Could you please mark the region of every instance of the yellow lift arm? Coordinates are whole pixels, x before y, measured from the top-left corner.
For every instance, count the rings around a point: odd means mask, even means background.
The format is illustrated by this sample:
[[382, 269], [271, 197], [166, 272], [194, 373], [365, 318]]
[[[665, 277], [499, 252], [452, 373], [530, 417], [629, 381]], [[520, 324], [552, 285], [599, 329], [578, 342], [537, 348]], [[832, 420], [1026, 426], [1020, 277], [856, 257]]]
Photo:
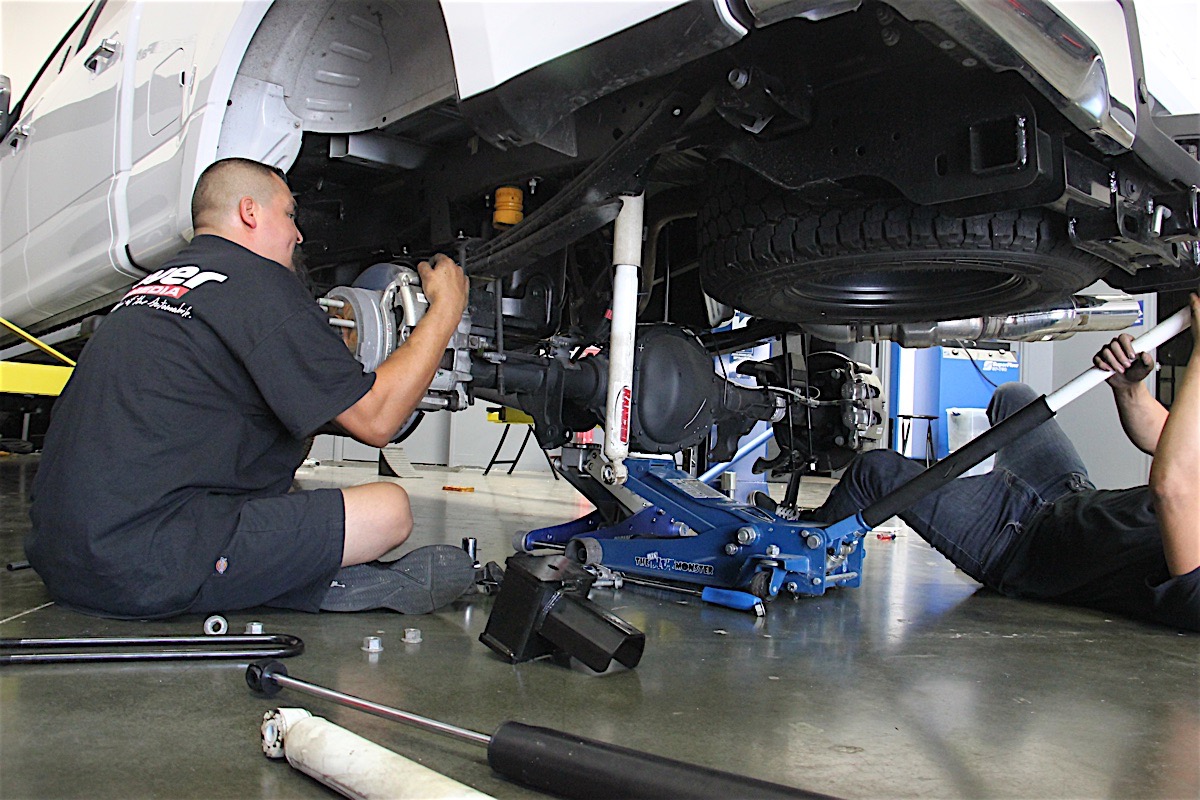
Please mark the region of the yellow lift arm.
[[0, 316], [0, 325], [41, 350], [69, 366], [60, 366], [0, 361], [0, 393], [25, 394], [55, 396], [60, 394], [71, 374], [76, 362], [49, 345], [44, 343], [14, 324]]

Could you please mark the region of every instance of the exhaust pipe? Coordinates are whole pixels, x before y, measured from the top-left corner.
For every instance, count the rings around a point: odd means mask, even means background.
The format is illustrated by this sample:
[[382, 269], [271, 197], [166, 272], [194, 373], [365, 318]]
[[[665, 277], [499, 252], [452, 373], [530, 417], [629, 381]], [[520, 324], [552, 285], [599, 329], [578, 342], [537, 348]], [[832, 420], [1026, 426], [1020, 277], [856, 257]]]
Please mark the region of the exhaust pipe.
[[1137, 323], [1141, 315], [1139, 303], [1127, 294], [1076, 295], [1060, 306], [1003, 317], [981, 317], [939, 322], [878, 325], [868, 324], [806, 324], [801, 326], [806, 332], [828, 341], [846, 343], [892, 341], [909, 348], [923, 348], [966, 341], [996, 340], [1029, 342], [1061, 340], [1083, 331], [1120, 331]]

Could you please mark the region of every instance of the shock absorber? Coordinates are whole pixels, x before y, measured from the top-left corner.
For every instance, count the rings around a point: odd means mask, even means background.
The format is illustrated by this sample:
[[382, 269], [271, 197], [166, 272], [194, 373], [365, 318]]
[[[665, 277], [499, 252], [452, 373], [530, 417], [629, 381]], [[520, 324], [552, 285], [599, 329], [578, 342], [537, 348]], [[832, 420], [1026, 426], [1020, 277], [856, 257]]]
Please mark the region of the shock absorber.
[[622, 207], [615, 222], [613, 252], [614, 275], [609, 357], [608, 388], [605, 421], [605, 439], [603, 451], [608, 461], [603, 470], [603, 479], [610, 484], [624, 483], [628, 473], [623, 461], [629, 454], [629, 432], [632, 407], [632, 391], [637, 303], [642, 253], [642, 227], [645, 195], [622, 196]]

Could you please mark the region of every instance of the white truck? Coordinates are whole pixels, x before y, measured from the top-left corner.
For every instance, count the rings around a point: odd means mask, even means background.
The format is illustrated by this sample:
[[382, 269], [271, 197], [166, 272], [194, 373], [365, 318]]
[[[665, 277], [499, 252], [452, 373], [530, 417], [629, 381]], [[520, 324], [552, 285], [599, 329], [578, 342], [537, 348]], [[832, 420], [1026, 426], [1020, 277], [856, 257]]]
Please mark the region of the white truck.
[[[612, 286], [613, 227], [626, 196], [645, 200], [637, 293], [638, 340], [629, 439], [642, 452], [671, 452], [718, 428], [724, 451], [757, 418], [781, 418], [780, 397], [848, 394], [823, 423], [811, 403], [785, 425], [803, 459], [847, 449], [873, 422], [857, 402], [862, 380], [838, 361], [797, 371], [779, 361], [755, 374], [783, 392], [735, 391], [713, 374], [711, 353], [761, 337], [809, 329], [828, 339], [882, 337], [930, 344], [948, 320], [997, 335], [1021, 313], [1024, 336], [1051, 307], [1073, 313], [1070, 295], [1098, 279], [1138, 293], [1196, 285], [1199, 278], [1200, 117], [1164, 110], [1146, 81], [1134, 4], [1126, 0], [667, 0], [548, 2], [440, 0], [251, 0], [217, 3], [95, 0], [66, 33], [22, 98], [0, 102], [0, 316], [71, 349], [113, 301], [189, 240], [189, 197], [199, 172], [219, 157], [244, 156], [282, 167], [298, 200], [309, 281], [337, 316], [364, 315], [418, 257], [446, 250], [475, 278], [471, 310], [425, 407], [454, 409], [478, 396], [527, 409], [547, 448], [605, 418], [613, 313], [629, 290]], [[387, 309], [397, 320], [355, 321], [359, 354], [414, 321], [413, 294]], [[706, 333], [734, 308], [755, 318], [741, 337]], [[677, 382], [639, 379], [675, 369]]]

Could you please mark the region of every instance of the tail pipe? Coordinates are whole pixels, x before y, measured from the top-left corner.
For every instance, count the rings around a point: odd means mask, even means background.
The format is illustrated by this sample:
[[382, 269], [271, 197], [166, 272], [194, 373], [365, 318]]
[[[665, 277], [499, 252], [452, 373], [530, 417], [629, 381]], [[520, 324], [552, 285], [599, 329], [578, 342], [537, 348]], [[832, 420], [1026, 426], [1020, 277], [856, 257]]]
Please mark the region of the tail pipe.
[[804, 325], [804, 330], [825, 340], [839, 342], [861, 342], [894, 341], [904, 347], [922, 348], [965, 341], [993, 340], [1034, 342], [1066, 339], [1081, 331], [1119, 331], [1138, 323], [1141, 315], [1139, 303], [1128, 295], [1076, 295], [1060, 306], [1003, 317], [979, 317], [931, 323], [911, 323], [880, 325], [854, 325], [816, 324]]

